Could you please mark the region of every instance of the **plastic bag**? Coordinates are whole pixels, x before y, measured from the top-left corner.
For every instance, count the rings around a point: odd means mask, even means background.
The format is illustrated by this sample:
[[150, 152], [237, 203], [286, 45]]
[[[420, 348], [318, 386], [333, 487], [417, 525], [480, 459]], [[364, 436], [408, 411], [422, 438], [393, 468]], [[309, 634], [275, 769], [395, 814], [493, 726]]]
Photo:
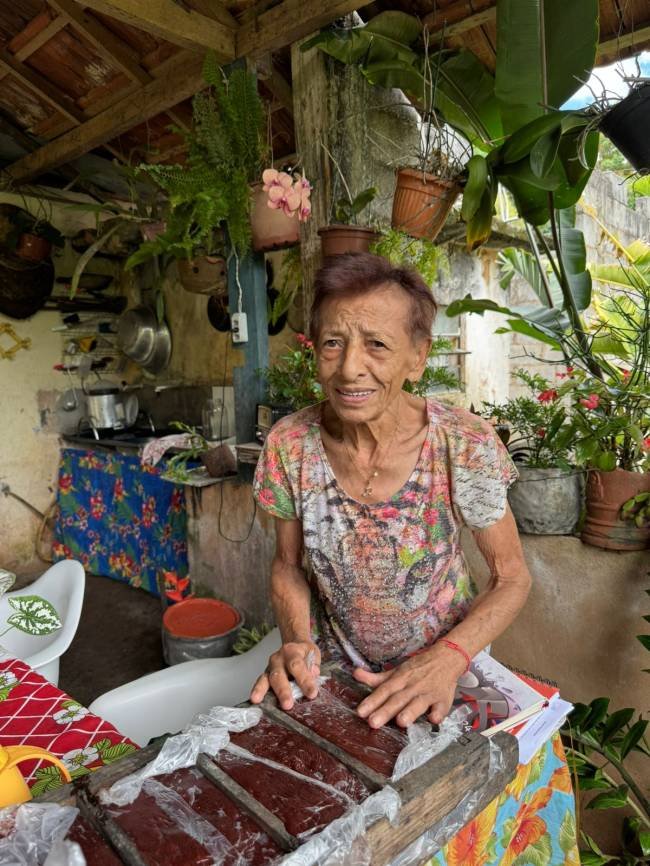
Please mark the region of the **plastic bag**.
[[203, 752], [213, 755], [229, 743], [229, 731], [242, 731], [258, 723], [262, 716], [262, 711], [255, 707], [243, 708], [221, 707], [212, 707], [207, 713], [197, 714], [181, 733], [167, 739], [157, 756], [148, 764], [136, 772], [117, 781], [109, 789], [100, 791], [100, 798], [103, 803], [123, 806], [134, 801], [139, 794], [146, 779], [195, 765], [199, 754]]
[[397, 781], [413, 770], [421, 766], [433, 757], [443, 751], [463, 734], [466, 728], [465, 721], [465, 713], [466, 707], [461, 706], [446, 717], [440, 725], [437, 734], [432, 730], [431, 725], [424, 723], [414, 723], [407, 728], [408, 744], [401, 752], [396, 760], [391, 779]]
[[[0, 810], [0, 827], [4, 837], [0, 841], [0, 866], [42, 866], [54, 845], [63, 840], [79, 813], [78, 808], [47, 803], [42, 804], [30, 802]], [[73, 851], [62, 846], [67, 858], [54, 861], [59, 866], [85, 866], [85, 861], [81, 853], [81, 859], [71, 859]]]
[[[446, 843], [467, 824], [480, 801], [482, 792], [479, 788], [468, 793], [444, 819], [431, 827], [391, 861], [390, 866], [416, 866], [437, 853], [440, 849]], [[502, 750], [493, 740], [489, 740], [489, 766], [485, 784], [489, 782], [497, 772], [502, 771], [504, 764], [504, 758]]]
[[60, 840], [54, 843], [46, 860], [43, 866], [86, 866], [86, 860], [79, 844], [69, 840]]
[[298, 849], [281, 860], [279, 866], [371, 866], [371, 853], [363, 837], [367, 828], [385, 816], [392, 822], [398, 817], [401, 804], [400, 798], [396, 791], [388, 785], [377, 792], [336, 820], [320, 833], [310, 838]]

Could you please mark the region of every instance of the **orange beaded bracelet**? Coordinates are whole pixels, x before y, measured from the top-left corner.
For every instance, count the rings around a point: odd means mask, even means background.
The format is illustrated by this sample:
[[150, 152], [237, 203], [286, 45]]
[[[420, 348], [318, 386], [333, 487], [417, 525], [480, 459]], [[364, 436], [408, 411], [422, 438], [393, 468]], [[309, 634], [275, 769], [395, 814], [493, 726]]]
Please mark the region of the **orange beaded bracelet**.
[[470, 670], [471, 659], [467, 652], [460, 646], [454, 642], [446, 638], [442, 638], [437, 641], [437, 643], [442, 644], [460, 653], [464, 658], [466, 662], [466, 668], [464, 672], [465, 674]]

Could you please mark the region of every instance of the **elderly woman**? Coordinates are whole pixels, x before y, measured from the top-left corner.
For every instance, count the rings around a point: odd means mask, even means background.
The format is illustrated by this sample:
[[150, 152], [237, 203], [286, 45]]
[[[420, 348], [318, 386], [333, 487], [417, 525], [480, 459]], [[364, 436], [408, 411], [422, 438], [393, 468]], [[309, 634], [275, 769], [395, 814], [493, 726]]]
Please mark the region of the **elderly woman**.
[[[375, 729], [392, 720], [405, 727], [423, 713], [439, 724], [451, 708], [457, 679], [468, 667], [470, 658], [500, 635], [512, 623], [526, 599], [531, 581], [506, 496], [517, 471], [489, 424], [466, 411], [407, 393], [402, 387], [421, 378], [427, 359], [436, 307], [429, 288], [417, 274], [369, 254], [349, 254], [333, 259], [318, 273], [310, 324], [325, 401], [284, 418], [270, 432], [257, 468], [255, 490], [258, 503], [276, 518], [277, 546], [271, 573], [272, 600], [283, 643], [253, 687], [251, 701], [260, 702], [270, 687], [285, 710], [292, 707], [291, 677], [308, 697], [315, 698], [321, 658], [350, 663], [356, 679], [373, 690], [358, 706], [358, 713]], [[492, 574], [488, 588], [477, 594], [459, 544], [462, 524], [470, 527]]]

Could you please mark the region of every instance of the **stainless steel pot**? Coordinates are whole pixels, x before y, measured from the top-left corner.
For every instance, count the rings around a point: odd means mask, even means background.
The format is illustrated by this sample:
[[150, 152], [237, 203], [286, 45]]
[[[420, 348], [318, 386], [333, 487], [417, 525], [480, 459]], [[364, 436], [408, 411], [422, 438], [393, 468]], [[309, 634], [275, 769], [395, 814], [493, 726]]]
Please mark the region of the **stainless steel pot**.
[[97, 385], [91, 390], [87, 392], [85, 397], [88, 422], [94, 430], [120, 430], [134, 425], [138, 412], [138, 400], [134, 394], [124, 394], [118, 387], [109, 385]]
[[158, 373], [167, 367], [171, 354], [171, 337], [169, 329], [165, 322], [159, 323], [155, 312], [151, 307], [139, 306], [128, 310], [121, 315], [118, 327], [118, 346], [125, 355], [149, 372]]

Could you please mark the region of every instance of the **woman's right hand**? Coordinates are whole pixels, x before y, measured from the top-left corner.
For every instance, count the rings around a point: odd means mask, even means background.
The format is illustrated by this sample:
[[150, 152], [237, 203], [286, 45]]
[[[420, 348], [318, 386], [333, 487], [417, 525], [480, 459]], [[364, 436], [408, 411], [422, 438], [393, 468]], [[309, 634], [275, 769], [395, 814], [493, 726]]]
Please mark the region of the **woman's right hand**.
[[313, 699], [318, 695], [318, 680], [321, 657], [319, 647], [310, 641], [284, 643], [280, 649], [271, 655], [266, 670], [257, 680], [251, 692], [250, 699], [253, 704], [260, 703], [271, 688], [283, 710], [290, 710], [294, 703], [290, 679], [294, 679], [306, 698]]

